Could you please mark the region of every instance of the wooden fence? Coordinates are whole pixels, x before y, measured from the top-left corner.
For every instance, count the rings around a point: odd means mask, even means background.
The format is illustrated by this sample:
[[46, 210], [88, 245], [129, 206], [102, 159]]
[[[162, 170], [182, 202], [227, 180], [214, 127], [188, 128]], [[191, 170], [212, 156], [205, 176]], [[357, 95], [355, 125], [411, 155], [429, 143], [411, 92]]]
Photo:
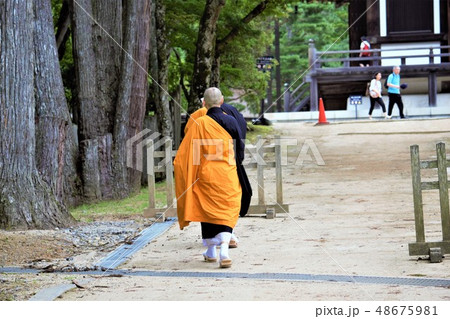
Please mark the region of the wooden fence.
[[[436, 148], [437, 160], [421, 161], [419, 155], [419, 148], [417, 144], [410, 147], [413, 194], [416, 238], [416, 243], [409, 243], [409, 255], [430, 255], [431, 262], [438, 262], [442, 260], [442, 255], [450, 253], [450, 225], [449, 198], [448, 187], [449, 183], [447, 173], [447, 168], [450, 167], [450, 162], [446, 157], [445, 143], [441, 142], [436, 144]], [[432, 190], [437, 188], [439, 191], [442, 232], [442, 241], [436, 242], [425, 242], [425, 232], [423, 208], [422, 194], [422, 190]], [[424, 182], [421, 181], [421, 169], [437, 169], [438, 181]]]
[[[282, 167], [280, 137], [276, 135], [274, 144], [264, 146], [260, 136], [258, 136], [256, 146], [251, 145], [246, 147], [247, 152], [251, 154], [249, 162], [246, 160], [244, 166], [247, 170], [251, 168], [256, 168], [256, 185], [253, 189], [253, 197], [257, 197], [257, 204], [249, 206], [249, 210], [246, 216], [259, 216], [264, 215], [268, 218], [273, 218], [279, 213], [287, 213], [289, 210], [289, 205], [283, 203], [282, 176]], [[149, 200], [149, 206], [144, 212], [144, 217], [151, 218], [156, 218], [157, 221], [164, 221], [166, 217], [176, 217], [176, 200], [174, 195], [173, 160], [177, 151], [172, 149], [172, 141], [168, 138], [164, 144], [164, 151], [155, 151], [153, 141], [149, 140], [147, 144], [147, 165]], [[165, 172], [166, 176], [166, 193], [167, 205], [163, 208], [156, 208], [156, 201], [155, 177], [155, 172]], [[268, 168], [275, 168], [275, 181], [276, 197], [271, 204], [267, 204], [264, 177], [264, 170]], [[268, 154], [274, 160], [263, 159]]]

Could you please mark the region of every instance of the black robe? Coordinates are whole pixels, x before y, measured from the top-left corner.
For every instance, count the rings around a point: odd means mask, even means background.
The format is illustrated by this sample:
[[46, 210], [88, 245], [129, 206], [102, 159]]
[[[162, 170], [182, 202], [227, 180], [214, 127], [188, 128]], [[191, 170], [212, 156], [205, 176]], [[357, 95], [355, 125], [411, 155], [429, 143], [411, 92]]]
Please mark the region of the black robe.
[[[244, 159], [245, 151], [245, 143], [244, 143], [246, 135], [247, 124], [245, 120], [238, 110], [232, 106], [227, 104], [222, 104], [220, 108], [212, 108], [207, 111], [207, 115], [213, 119], [225, 129], [236, 142], [234, 144], [238, 177], [242, 188], [242, 193], [240, 215], [242, 217], [246, 215], [250, 205], [252, 194], [252, 188], [244, 167], [242, 164]], [[224, 111], [227, 114], [223, 114]]]

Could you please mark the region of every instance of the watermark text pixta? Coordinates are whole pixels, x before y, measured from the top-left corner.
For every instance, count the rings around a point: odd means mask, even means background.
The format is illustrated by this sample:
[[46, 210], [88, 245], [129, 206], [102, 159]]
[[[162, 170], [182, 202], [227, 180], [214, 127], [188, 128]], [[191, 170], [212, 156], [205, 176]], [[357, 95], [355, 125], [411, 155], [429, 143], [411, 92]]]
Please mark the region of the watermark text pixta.
[[[280, 162], [282, 166], [302, 166], [308, 164], [323, 166], [325, 162], [316, 144], [313, 139], [305, 139], [302, 141], [292, 138], [277, 138], [275, 139], [259, 139], [254, 145], [248, 140], [242, 140], [245, 146], [245, 158], [242, 165], [254, 163], [258, 165], [264, 166], [268, 165], [267, 160], [268, 155], [264, 150], [275, 145], [279, 146], [279, 150]], [[145, 129], [128, 140], [126, 144], [127, 156], [127, 167], [143, 172], [144, 150], [147, 157], [147, 164], [149, 163], [148, 158], [154, 154], [154, 152], [160, 150], [165, 147], [171, 147], [170, 138], [162, 136], [160, 133]], [[226, 150], [235, 150], [236, 141], [232, 139], [194, 139], [191, 141], [193, 165], [200, 165], [202, 160], [211, 161], [226, 161], [231, 165], [235, 165], [235, 159], [234, 152], [223, 152]], [[164, 157], [156, 163], [156, 167], [161, 168], [170, 163], [173, 159]]]

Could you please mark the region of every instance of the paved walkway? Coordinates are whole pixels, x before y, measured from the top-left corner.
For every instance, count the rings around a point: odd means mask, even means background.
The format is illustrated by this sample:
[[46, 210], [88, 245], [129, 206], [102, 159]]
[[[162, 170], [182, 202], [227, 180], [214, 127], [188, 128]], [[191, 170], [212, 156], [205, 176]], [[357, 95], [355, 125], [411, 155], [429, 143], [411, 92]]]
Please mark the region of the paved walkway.
[[[298, 139], [297, 147], [287, 148], [288, 165], [283, 168], [285, 202], [290, 204], [289, 211], [272, 219], [257, 217], [241, 217], [235, 230], [240, 239], [239, 247], [230, 251], [233, 262], [232, 269], [220, 269], [217, 264], [203, 262], [199, 224], [194, 223], [181, 232], [176, 224], [133, 255], [130, 260], [120, 265], [117, 270], [88, 276], [90, 281], [85, 284], [87, 289], [72, 290], [62, 295], [62, 300], [325, 300], [393, 300], [422, 300], [449, 301], [450, 265], [448, 261], [431, 265], [430, 261], [408, 255], [408, 243], [415, 241], [409, 155], [409, 145], [419, 143], [422, 160], [434, 155], [434, 146], [437, 141], [450, 142], [448, 131], [450, 119], [432, 120], [382, 121], [337, 123], [316, 127], [311, 123], [275, 124], [285, 138]], [[423, 196], [426, 219], [427, 240], [440, 240], [439, 202], [436, 193], [429, 192]], [[269, 169], [264, 184], [267, 202], [276, 202], [273, 169]], [[318, 149], [326, 165], [319, 165], [315, 156], [305, 145], [312, 146], [311, 141]], [[256, 172], [248, 171], [256, 194]]]

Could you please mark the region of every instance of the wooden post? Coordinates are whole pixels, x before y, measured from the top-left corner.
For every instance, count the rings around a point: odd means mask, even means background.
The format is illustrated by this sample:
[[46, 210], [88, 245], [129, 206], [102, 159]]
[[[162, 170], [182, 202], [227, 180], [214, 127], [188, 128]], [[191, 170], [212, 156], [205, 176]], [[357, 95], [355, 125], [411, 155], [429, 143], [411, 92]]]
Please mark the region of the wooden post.
[[168, 208], [172, 207], [174, 198], [174, 186], [173, 173], [172, 152], [172, 140], [168, 137], [165, 142], [165, 157], [166, 179], [166, 190], [167, 206]]
[[257, 144], [255, 144], [259, 146], [259, 148], [257, 151], [258, 155], [257, 164], [257, 172], [258, 202], [259, 205], [265, 205], [264, 183], [264, 164], [262, 163], [261, 162], [263, 158], [264, 153], [263, 152], [263, 144], [260, 145], [261, 137], [259, 134], [257, 137]]
[[179, 87], [176, 92], [175, 100], [173, 104], [174, 129], [174, 149], [178, 149], [179, 146], [181, 141], [181, 88]]
[[283, 205], [283, 197], [282, 180], [282, 176], [281, 155], [281, 145], [280, 136], [275, 136], [275, 158], [276, 188], [277, 204]]
[[447, 172], [447, 161], [446, 156], [445, 143], [441, 142], [436, 144], [436, 147], [438, 172], [439, 192], [440, 201], [441, 217], [443, 241], [450, 241], [450, 224], [449, 201], [448, 185]]
[[147, 173], [148, 181], [149, 203], [149, 209], [153, 209], [156, 207], [155, 194], [155, 182], [154, 161], [154, 144], [152, 139], [148, 139], [146, 143], [147, 143]]
[[311, 78], [310, 89], [310, 111], [318, 111], [318, 85], [316, 75], [316, 51], [314, 41], [315, 40], [311, 39], [309, 41], [309, 46], [308, 53], [310, 69]]
[[380, 64], [380, 60], [377, 58], [380, 56], [380, 52], [376, 51], [377, 52], [373, 52], [373, 57], [375, 58], [371, 61], [373, 61], [373, 66], [379, 66]]
[[287, 88], [290, 86], [286, 85], [285, 84], [284, 101], [284, 111], [286, 112], [290, 112], [289, 103], [290, 105], [290, 98], [291, 92], [290, 94], [290, 89]]
[[419, 145], [410, 145], [411, 163], [412, 180], [413, 192], [414, 210], [415, 220], [416, 242], [425, 242], [425, 231], [424, 227], [423, 206], [422, 195], [420, 166], [419, 149]]
[[437, 104], [437, 77], [435, 72], [430, 72], [428, 78], [428, 86], [429, 102], [429, 106], [436, 106]]
[[279, 18], [276, 18], [275, 21], [275, 59], [279, 62], [276, 66], [275, 73], [276, 92], [277, 102], [276, 100], [277, 105], [276, 110], [277, 108], [277, 112], [282, 112], [281, 97], [282, 92], [281, 91], [281, 74], [280, 43]]
[[429, 64], [434, 64], [434, 55], [433, 48], [430, 48], [429, 51]]

